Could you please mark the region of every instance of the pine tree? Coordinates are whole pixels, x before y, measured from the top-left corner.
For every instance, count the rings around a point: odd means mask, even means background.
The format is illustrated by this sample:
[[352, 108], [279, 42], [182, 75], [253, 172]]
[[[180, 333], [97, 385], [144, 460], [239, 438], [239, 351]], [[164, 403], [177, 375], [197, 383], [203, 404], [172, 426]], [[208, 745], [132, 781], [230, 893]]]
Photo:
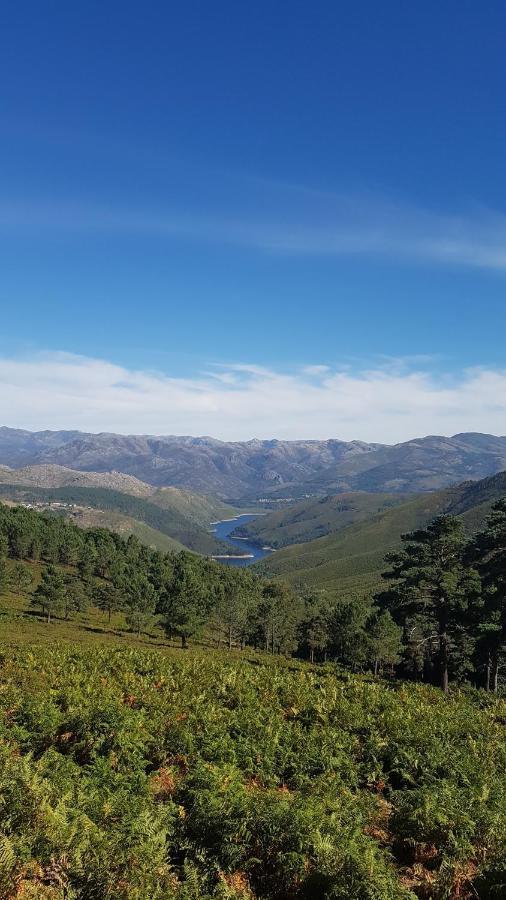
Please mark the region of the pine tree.
[[155, 611], [157, 600], [157, 595], [153, 586], [146, 576], [139, 572], [133, 572], [124, 578], [123, 603], [127, 624], [129, 624], [139, 637], [142, 629], [147, 627]]
[[58, 568], [53, 565], [48, 565], [43, 573], [41, 581], [32, 598], [32, 604], [36, 606], [40, 606], [47, 619], [47, 623], [50, 624], [52, 615], [55, 615], [64, 608], [66, 588], [63, 574]]
[[375, 676], [386, 665], [392, 667], [400, 661], [402, 646], [402, 628], [395, 623], [388, 611], [377, 613], [367, 624], [367, 641]]
[[324, 592], [307, 594], [304, 598], [304, 616], [299, 626], [300, 642], [308, 654], [311, 662], [314, 663], [315, 653], [325, 654], [329, 643], [329, 629], [331, 614], [330, 606]]
[[366, 624], [371, 615], [372, 605], [371, 599], [357, 594], [346, 599], [340, 599], [334, 604], [329, 617], [329, 645], [333, 656], [342, 664], [355, 670], [359, 670], [368, 664], [368, 650], [366, 630]]
[[85, 612], [90, 604], [90, 597], [87, 585], [77, 576], [67, 575], [65, 578], [65, 596], [63, 606], [63, 611], [65, 619], [69, 618], [70, 613], [75, 612]]
[[237, 571], [231, 569], [225, 569], [218, 582], [215, 591], [216, 601], [213, 616], [213, 622], [218, 632], [218, 644], [224, 636], [229, 651], [237, 641], [242, 644], [252, 600], [256, 592], [255, 582], [249, 573]]
[[484, 662], [486, 674], [485, 682], [487, 690], [497, 691], [500, 665], [506, 653], [506, 499], [502, 499], [493, 505], [491, 514], [487, 520], [485, 529], [475, 537], [470, 549], [470, 559], [476, 565], [482, 581], [482, 601], [477, 611], [478, 655]]
[[11, 570], [9, 580], [14, 590], [21, 595], [28, 591], [32, 584], [33, 580], [31, 572], [28, 569], [23, 563], [18, 561], [19, 562], [15, 562]]
[[264, 586], [262, 592], [262, 597], [257, 610], [263, 632], [265, 649], [273, 653], [289, 654], [298, 647], [297, 635], [298, 628], [303, 612], [303, 602], [294, 596], [289, 586], [283, 582], [268, 581]]
[[163, 625], [167, 636], [180, 636], [182, 647], [186, 648], [188, 639], [198, 634], [208, 619], [211, 610], [215, 601], [214, 587], [204, 576], [201, 561], [190, 553], [182, 552], [176, 557], [171, 577], [160, 599], [159, 610], [163, 616]]
[[7, 570], [6, 558], [2, 555], [0, 555], [0, 595], [4, 594], [7, 589], [9, 584], [9, 580]]
[[111, 582], [102, 582], [95, 588], [94, 595], [94, 601], [97, 607], [102, 611], [107, 614], [109, 625], [111, 622], [111, 616], [113, 612], [117, 612], [123, 608], [122, 592], [118, 587], [117, 583]]
[[380, 604], [391, 611], [394, 618], [404, 626], [411, 620], [418, 620], [418, 625], [427, 626], [430, 639], [437, 641], [437, 659], [440, 685], [444, 691], [448, 691], [450, 662], [454, 667], [467, 664], [470, 653], [467, 628], [469, 611], [480, 590], [478, 573], [464, 564], [466, 540], [462, 521], [455, 516], [444, 515], [435, 519], [426, 529], [403, 535], [404, 549], [388, 555], [386, 559], [391, 565], [391, 569], [383, 574], [384, 578], [392, 582], [391, 588], [378, 596]]

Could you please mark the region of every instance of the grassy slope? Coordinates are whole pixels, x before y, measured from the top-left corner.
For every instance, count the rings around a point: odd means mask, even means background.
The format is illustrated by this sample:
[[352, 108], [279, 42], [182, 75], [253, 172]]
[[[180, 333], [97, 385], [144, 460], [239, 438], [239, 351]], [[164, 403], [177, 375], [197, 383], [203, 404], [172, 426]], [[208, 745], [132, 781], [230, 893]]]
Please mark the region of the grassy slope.
[[368, 519], [401, 503], [406, 499], [403, 495], [358, 492], [320, 498], [311, 498], [284, 509], [275, 511], [237, 530], [239, 534], [249, 537], [252, 541], [278, 549], [292, 544], [311, 541], [337, 531], [350, 525]]
[[103, 524], [121, 531], [130, 530], [142, 539], [163, 549], [179, 549], [184, 546], [198, 553], [210, 555], [224, 551], [225, 545], [218, 541], [210, 532], [209, 526], [212, 519], [236, 512], [220, 502], [185, 492], [168, 489], [156, 491], [148, 500], [111, 489], [75, 486], [55, 488], [44, 488], [29, 486], [0, 484], [0, 496], [16, 501], [33, 502], [57, 501], [91, 508], [97, 515], [94, 522], [92, 512], [88, 509], [83, 517], [80, 513], [75, 521], [80, 524], [80, 518], [85, 518], [84, 524]]
[[90, 508], [77, 515], [72, 517], [73, 521], [81, 527], [101, 527], [108, 528], [124, 537], [133, 534], [143, 543], [162, 552], [178, 551], [185, 549], [183, 544], [179, 541], [150, 526], [144, 522], [117, 512]]
[[239, 513], [235, 508], [207, 495], [198, 494], [174, 487], [165, 487], [157, 489], [149, 498], [149, 502], [163, 509], [170, 510], [176, 512], [203, 527], [208, 527], [209, 523]]
[[337, 533], [307, 543], [290, 546], [263, 560], [259, 565], [266, 574], [281, 576], [294, 584], [326, 589], [337, 595], [347, 595], [353, 592], [373, 590], [380, 585], [385, 553], [397, 546], [402, 534], [425, 525], [437, 515], [449, 512], [462, 515], [470, 533], [482, 524], [494, 500], [506, 495], [506, 472], [475, 483], [469, 483], [418, 497], [383, 513], [373, 516], [370, 520], [350, 526]]

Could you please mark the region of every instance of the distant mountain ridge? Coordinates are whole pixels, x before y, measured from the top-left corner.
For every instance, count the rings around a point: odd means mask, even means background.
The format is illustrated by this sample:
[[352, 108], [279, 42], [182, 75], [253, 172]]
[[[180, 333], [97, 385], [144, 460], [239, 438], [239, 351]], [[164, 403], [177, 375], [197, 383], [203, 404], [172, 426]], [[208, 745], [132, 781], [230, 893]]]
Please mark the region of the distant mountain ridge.
[[154, 493], [155, 488], [130, 475], [114, 471], [101, 473], [75, 470], [56, 464], [40, 464], [27, 466], [17, 469], [4, 465], [0, 465], [0, 484], [15, 484], [38, 487], [55, 488], [76, 486], [89, 488], [96, 487], [114, 490], [140, 497], [147, 497]]
[[458, 434], [452, 437], [428, 436], [393, 445], [333, 439], [292, 441], [255, 439], [241, 442], [226, 442], [208, 437], [190, 437], [80, 433], [76, 431], [48, 431], [34, 432], [0, 427], [0, 463], [16, 468], [37, 465], [58, 465], [82, 471], [123, 473], [157, 487], [172, 486], [231, 500], [255, 500], [265, 497], [275, 500], [300, 499], [306, 495], [334, 494], [360, 490], [377, 492], [410, 493], [437, 490], [461, 481], [480, 479], [506, 469], [506, 437], [473, 433]]

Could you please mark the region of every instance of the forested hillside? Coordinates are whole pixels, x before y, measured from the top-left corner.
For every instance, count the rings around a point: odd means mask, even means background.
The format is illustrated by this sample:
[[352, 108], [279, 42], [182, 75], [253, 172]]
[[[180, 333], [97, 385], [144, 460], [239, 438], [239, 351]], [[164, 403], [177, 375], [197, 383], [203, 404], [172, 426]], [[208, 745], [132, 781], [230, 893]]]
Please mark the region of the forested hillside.
[[[274, 655], [297, 656], [315, 661], [333, 659], [358, 671], [385, 671], [405, 677], [430, 680], [447, 689], [449, 678], [498, 689], [501, 657], [506, 647], [506, 608], [503, 601], [506, 580], [503, 542], [506, 538], [506, 503], [502, 500], [495, 503], [482, 531], [471, 538], [466, 534], [462, 520], [452, 515], [439, 515], [425, 528], [402, 537], [406, 547], [386, 556], [382, 563], [383, 583], [374, 596], [365, 592], [340, 595], [303, 586], [296, 591], [283, 581], [260, 578], [250, 569], [233, 569], [188, 552], [163, 553], [148, 548], [131, 536], [127, 541], [106, 529], [82, 530], [58, 516], [38, 513], [23, 507], [0, 507], [0, 595], [4, 596], [5, 625], [10, 635], [16, 632], [15, 619], [20, 616], [22, 626], [35, 613], [47, 622], [79, 620], [76, 631], [90, 629], [100, 609], [110, 624], [114, 614], [121, 614], [121, 634], [152, 635], [154, 630], [169, 641], [178, 638], [184, 648], [192, 640], [214, 647], [263, 649]], [[445, 636], [445, 662], [442, 656], [442, 622]]]
[[[336, 532], [310, 542], [288, 546], [257, 564], [256, 568], [271, 576], [280, 576], [297, 586], [304, 585], [326, 590], [339, 596], [376, 590], [380, 586], [385, 554], [399, 545], [402, 534], [427, 525], [437, 515], [448, 513], [462, 515], [469, 533], [482, 525], [494, 501], [506, 496], [506, 472], [475, 482], [467, 482], [451, 488], [422, 495]], [[305, 527], [305, 513], [309, 513], [309, 529], [315, 504], [309, 503], [300, 506], [299, 534]], [[271, 514], [259, 523], [260, 528], [273, 519]], [[291, 510], [284, 513], [289, 519]]]
[[352, 524], [370, 519], [375, 515], [390, 509], [406, 500], [405, 496], [401, 494], [368, 493], [358, 491], [319, 498], [310, 498], [283, 509], [271, 512], [237, 529], [234, 533], [246, 537], [254, 542], [277, 549], [293, 544], [311, 541], [330, 533], [334, 533]]
[[[235, 514], [234, 510], [218, 501], [174, 489], [154, 490], [146, 497], [136, 495], [102, 487], [75, 485], [48, 488], [26, 484], [4, 483], [0, 482], [0, 497], [13, 501], [46, 505], [60, 504], [59, 514], [72, 516], [77, 523], [103, 525], [124, 533], [129, 531], [161, 549], [175, 549], [183, 547], [205, 555], [211, 555], [227, 551], [227, 546], [216, 539], [211, 532], [210, 523], [217, 517]], [[94, 518], [91, 510], [95, 510], [97, 514]], [[161, 536], [170, 539], [165, 543]]]

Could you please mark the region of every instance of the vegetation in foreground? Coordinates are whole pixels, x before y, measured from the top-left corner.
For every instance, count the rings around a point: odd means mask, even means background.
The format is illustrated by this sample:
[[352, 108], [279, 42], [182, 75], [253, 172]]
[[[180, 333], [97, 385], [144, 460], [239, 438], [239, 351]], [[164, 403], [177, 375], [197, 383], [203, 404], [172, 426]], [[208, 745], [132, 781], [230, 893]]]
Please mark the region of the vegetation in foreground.
[[152, 900], [207, 900], [211, 898], [317, 898], [339, 900], [408, 900], [412, 898], [503, 898], [506, 884], [506, 703], [477, 693], [455, 693], [448, 698], [434, 688], [379, 681], [261, 655], [247, 658], [223, 653], [159, 653], [128, 649], [36, 646], [2, 653], [0, 701], [0, 893], [5, 898]]

